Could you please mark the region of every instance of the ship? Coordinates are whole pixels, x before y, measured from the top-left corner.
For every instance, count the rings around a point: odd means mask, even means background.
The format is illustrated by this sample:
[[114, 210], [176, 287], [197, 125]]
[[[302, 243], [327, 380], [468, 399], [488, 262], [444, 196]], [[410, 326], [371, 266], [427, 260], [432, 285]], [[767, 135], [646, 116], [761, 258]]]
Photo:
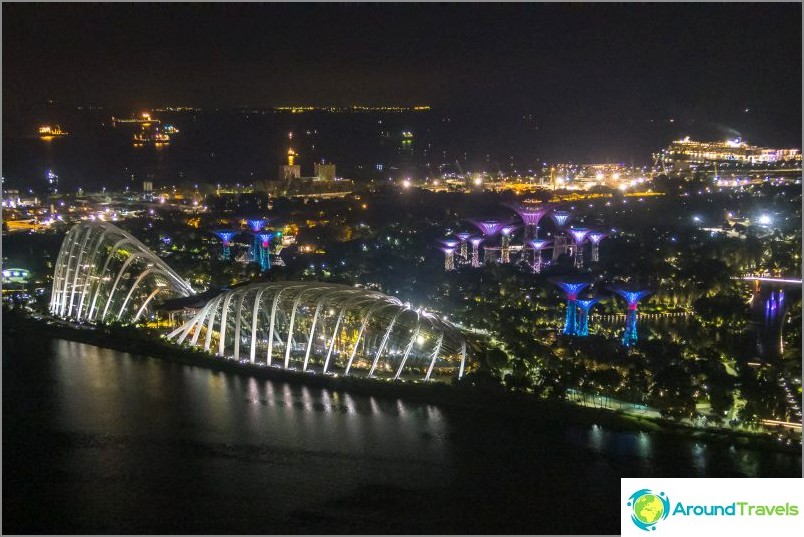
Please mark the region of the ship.
[[45, 126], [40, 126], [38, 130], [40, 138], [44, 140], [50, 140], [57, 137], [67, 136], [69, 133], [61, 130], [60, 126], [58, 125], [52, 127], [48, 125], [43, 125]]
[[152, 117], [149, 113], [145, 112], [140, 115], [140, 117], [120, 118], [112, 117], [112, 125], [115, 126], [120, 123], [125, 124], [139, 124], [143, 126], [148, 126], [152, 124], [159, 124], [160, 120]]
[[141, 131], [133, 135], [132, 139], [135, 146], [142, 146], [146, 144], [153, 144], [157, 146], [161, 146], [170, 143], [170, 135], [164, 132], [158, 127], [150, 128], [143, 126]]

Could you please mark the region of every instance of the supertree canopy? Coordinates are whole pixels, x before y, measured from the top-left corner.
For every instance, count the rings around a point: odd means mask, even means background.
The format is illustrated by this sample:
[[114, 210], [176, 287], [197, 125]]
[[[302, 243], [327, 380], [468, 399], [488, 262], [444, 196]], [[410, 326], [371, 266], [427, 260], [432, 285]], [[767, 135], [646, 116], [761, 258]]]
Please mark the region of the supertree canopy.
[[523, 222], [524, 226], [524, 236], [523, 241], [526, 245], [532, 239], [538, 238], [538, 228], [540, 220], [551, 210], [547, 207], [541, 206], [515, 205], [511, 205], [511, 208], [519, 215]]
[[566, 335], [575, 335], [577, 321], [576, 317], [577, 299], [580, 292], [590, 284], [587, 282], [573, 282], [561, 280], [551, 280], [551, 282], [558, 286], [565, 292], [567, 299], [567, 307], [563, 332]]
[[624, 346], [629, 347], [635, 345], [638, 337], [637, 330], [637, 305], [644, 297], [649, 295], [653, 292], [649, 290], [630, 290], [620, 287], [612, 287], [611, 290], [621, 296], [626, 300], [628, 309], [627, 311], [626, 324], [621, 341]]
[[265, 226], [267, 221], [264, 219], [251, 219], [247, 221], [249, 227], [253, 233], [257, 233], [261, 231]]
[[587, 299], [581, 299], [577, 300], [577, 306], [580, 313], [576, 327], [576, 335], [581, 336], [588, 336], [589, 332], [589, 328], [588, 324], [589, 318], [589, 312], [592, 307], [599, 302], [600, 298], [591, 298]]
[[222, 255], [223, 259], [230, 259], [230, 250], [231, 240], [237, 235], [237, 231], [223, 230], [218, 230], [213, 232], [217, 237], [221, 239], [223, 244], [223, 248]]
[[564, 227], [570, 219], [571, 215], [570, 211], [561, 210], [556, 211], [551, 211], [550, 215], [555, 222], [559, 227]]
[[473, 221], [475, 220], [471, 221], [474, 223], [486, 238], [492, 237], [501, 231], [506, 224], [495, 220]]
[[583, 228], [571, 228], [569, 232], [575, 244], [575, 264], [576, 268], [582, 268], [583, 264], [583, 243], [590, 232], [590, 230]]
[[551, 243], [547, 240], [541, 239], [534, 239], [528, 242], [533, 251], [533, 260], [532, 267], [535, 273], [539, 273], [541, 269], [541, 250]]

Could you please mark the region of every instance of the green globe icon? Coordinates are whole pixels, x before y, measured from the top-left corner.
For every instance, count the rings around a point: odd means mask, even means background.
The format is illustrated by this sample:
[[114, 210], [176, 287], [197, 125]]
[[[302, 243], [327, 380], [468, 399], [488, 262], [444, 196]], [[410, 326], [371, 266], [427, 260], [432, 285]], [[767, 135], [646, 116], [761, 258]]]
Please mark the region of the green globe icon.
[[653, 494], [645, 494], [636, 499], [633, 505], [634, 516], [641, 522], [646, 525], [651, 525], [658, 521], [662, 516], [664, 512], [664, 507], [660, 498]]

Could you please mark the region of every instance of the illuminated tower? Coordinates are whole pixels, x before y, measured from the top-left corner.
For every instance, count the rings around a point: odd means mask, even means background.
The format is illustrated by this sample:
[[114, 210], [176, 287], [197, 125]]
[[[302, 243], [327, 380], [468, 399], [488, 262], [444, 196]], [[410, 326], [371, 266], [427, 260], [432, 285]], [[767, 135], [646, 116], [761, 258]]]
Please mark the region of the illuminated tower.
[[262, 232], [256, 235], [260, 242], [260, 255], [259, 260], [262, 272], [269, 270], [271, 268], [270, 255], [270, 241], [273, 235], [272, 233]]
[[479, 246], [483, 241], [483, 237], [473, 237], [469, 239], [472, 245], [472, 250], [471, 267], [480, 267], [479, 252]]
[[594, 231], [589, 233], [588, 237], [591, 244], [591, 262], [599, 262], [599, 245], [602, 239], [606, 237], [606, 234], [598, 231]]
[[471, 234], [467, 232], [460, 232], [456, 234], [461, 243], [459, 254], [464, 260], [468, 260], [468, 249], [467, 244]]
[[287, 165], [279, 165], [279, 181], [287, 181], [300, 178], [301, 174], [300, 165], [295, 164], [295, 160], [299, 155], [291, 148], [289, 148], [287, 154]]
[[550, 210], [546, 207], [518, 205], [512, 205], [513, 210], [519, 215], [523, 222], [524, 226], [524, 232], [523, 243], [527, 245], [533, 239], [538, 239], [538, 226], [540, 221]]
[[559, 280], [550, 281], [562, 289], [566, 293], [567, 299], [567, 304], [564, 328], [562, 332], [566, 335], [575, 335], [576, 331], [577, 317], [576, 313], [577, 305], [577, 295], [590, 283], [580, 282], [570, 282]]
[[230, 259], [230, 247], [232, 238], [238, 234], [234, 231], [223, 230], [219, 230], [214, 232], [215, 235], [219, 237], [222, 241], [223, 245], [222, 258], [225, 259]]
[[[471, 221], [479, 228], [485, 239], [489, 239], [501, 231], [507, 224], [494, 220], [488, 220], [484, 221]], [[484, 258], [484, 262], [490, 261], [487, 257], [487, 249]]]
[[637, 306], [640, 300], [653, 292], [646, 290], [633, 291], [624, 289], [620, 287], [614, 287], [610, 289], [622, 297], [626, 300], [628, 308], [625, 329], [621, 339], [623, 346], [630, 347], [635, 345], [637, 340]]
[[529, 242], [529, 246], [533, 249], [533, 259], [532, 268], [535, 273], [539, 273], [541, 269], [541, 250], [549, 245], [550, 241], [541, 239], [534, 239]]
[[569, 211], [560, 210], [550, 212], [550, 216], [554, 221], [558, 229], [554, 236], [553, 259], [554, 261], [569, 249], [569, 238], [565, 234], [561, 232], [568, 222], [571, 216]]
[[261, 241], [259, 235], [266, 223], [266, 220], [260, 219], [253, 219], [247, 221], [249, 227], [254, 237], [250, 252], [251, 260], [256, 263], [260, 263], [261, 251]]
[[574, 255], [576, 268], [583, 268], [583, 244], [587, 236], [590, 232], [590, 230], [583, 228], [571, 228], [569, 232], [575, 244], [575, 250]]
[[579, 316], [576, 328], [576, 335], [581, 336], [588, 336], [589, 332], [588, 322], [589, 320], [589, 311], [595, 304], [599, 302], [600, 298], [591, 298], [589, 299], [581, 299], [577, 300], [577, 305], [579, 312]]
[[501, 263], [510, 263], [510, 239], [512, 234], [515, 229], [514, 225], [506, 225], [501, 228], [500, 232], [502, 236], [501, 257]]

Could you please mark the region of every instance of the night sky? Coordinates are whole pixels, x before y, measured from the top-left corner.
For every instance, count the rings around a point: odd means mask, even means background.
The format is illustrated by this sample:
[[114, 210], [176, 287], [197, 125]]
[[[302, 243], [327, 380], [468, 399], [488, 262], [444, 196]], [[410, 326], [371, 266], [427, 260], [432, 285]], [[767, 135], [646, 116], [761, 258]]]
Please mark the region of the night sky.
[[752, 124], [749, 116], [760, 117], [766, 141], [800, 146], [801, 112], [801, 4], [659, 5], [372, 5], [368, 4], [286, 5], [61, 5], [3, 4], [3, 114], [12, 114], [51, 98], [65, 103], [131, 107], [181, 105], [224, 107], [242, 105], [411, 105], [525, 112], [578, 124], [578, 128], [597, 128], [622, 122], [623, 118], [692, 119], [733, 128]]

